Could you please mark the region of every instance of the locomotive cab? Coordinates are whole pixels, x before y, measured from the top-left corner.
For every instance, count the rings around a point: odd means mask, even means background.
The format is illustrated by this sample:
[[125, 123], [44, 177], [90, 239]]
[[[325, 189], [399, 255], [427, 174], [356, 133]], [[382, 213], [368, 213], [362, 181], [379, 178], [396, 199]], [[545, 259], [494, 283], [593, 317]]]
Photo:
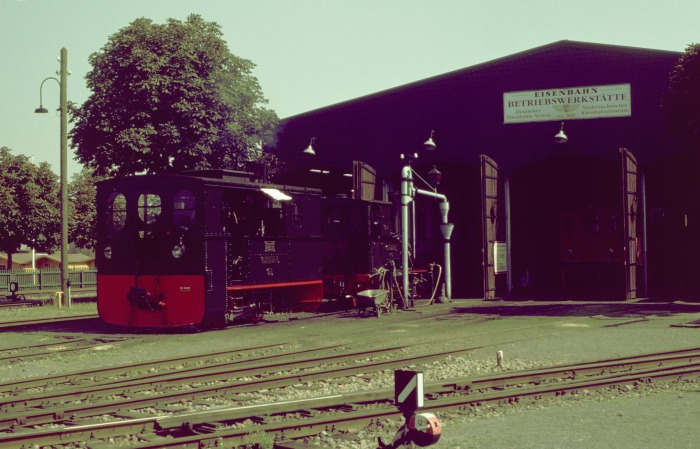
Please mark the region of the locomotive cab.
[[102, 319], [110, 323], [139, 327], [165, 327], [198, 324], [204, 320], [206, 309], [204, 300], [205, 282], [202, 266], [204, 251], [201, 235], [204, 229], [204, 190], [200, 184], [166, 177], [135, 177], [101, 182], [98, 186], [97, 207], [99, 220], [97, 224], [98, 310]]

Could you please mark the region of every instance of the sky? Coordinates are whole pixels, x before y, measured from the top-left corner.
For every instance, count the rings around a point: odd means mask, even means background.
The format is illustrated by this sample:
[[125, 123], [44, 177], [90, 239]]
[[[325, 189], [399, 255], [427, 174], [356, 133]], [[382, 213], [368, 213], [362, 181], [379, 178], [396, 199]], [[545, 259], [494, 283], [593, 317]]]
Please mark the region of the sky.
[[[524, 51], [564, 39], [588, 42], [683, 52], [689, 44], [700, 42], [700, 0], [193, 0], [0, 0], [0, 146], [10, 147], [13, 154], [31, 156], [36, 163], [47, 161], [58, 174], [60, 153], [59, 85], [50, 80], [43, 85], [43, 102], [50, 114], [34, 114], [39, 104], [39, 87], [45, 78], [58, 75], [60, 48], [68, 50], [68, 100], [81, 105], [92, 93], [85, 87], [85, 76], [90, 69], [89, 55], [100, 51], [110, 36], [142, 16], [162, 24], [169, 18], [184, 20], [191, 14], [200, 14], [204, 20], [218, 23], [231, 53], [256, 63], [254, 71], [271, 109], [283, 118]], [[74, 159], [73, 150], [69, 148], [69, 177], [82, 168]]]

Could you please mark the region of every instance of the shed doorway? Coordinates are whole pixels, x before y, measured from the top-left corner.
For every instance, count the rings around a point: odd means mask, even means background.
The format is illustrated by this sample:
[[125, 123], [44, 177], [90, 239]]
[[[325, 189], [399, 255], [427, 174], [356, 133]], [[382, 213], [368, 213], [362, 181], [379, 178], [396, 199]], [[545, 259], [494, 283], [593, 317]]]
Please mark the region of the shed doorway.
[[[624, 221], [630, 218], [635, 226], [638, 209], [636, 198], [633, 206], [625, 205], [625, 192], [620, 160], [604, 160], [583, 156], [562, 156], [534, 162], [514, 172], [510, 177], [510, 209], [512, 292], [514, 296], [530, 296], [539, 298], [588, 299], [628, 299], [636, 295], [636, 250], [634, 256], [634, 269], [630, 269], [627, 250], [629, 243], [625, 236], [631, 234]], [[632, 206], [635, 214], [633, 218], [623, 212]], [[636, 226], [631, 233], [636, 237]], [[631, 183], [638, 183], [636, 177]], [[636, 186], [632, 193], [637, 194]]]

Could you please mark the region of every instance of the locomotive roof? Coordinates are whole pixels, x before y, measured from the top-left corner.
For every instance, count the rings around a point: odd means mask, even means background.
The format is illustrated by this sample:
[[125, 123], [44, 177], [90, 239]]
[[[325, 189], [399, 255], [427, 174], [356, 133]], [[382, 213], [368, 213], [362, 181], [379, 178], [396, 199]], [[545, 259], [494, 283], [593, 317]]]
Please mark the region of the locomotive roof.
[[115, 186], [134, 186], [152, 182], [188, 183], [227, 187], [234, 187], [255, 190], [263, 188], [274, 188], [285, 191], [295, 193], [322, 194], [320, 189], [302, 186], [268, 183], [257, 181], [255, 173], [232, 170], [215, 170], [194, 170], [176, 174], [141, 174], [114, 178], [97, 182], [96, 185], [100, 187]]

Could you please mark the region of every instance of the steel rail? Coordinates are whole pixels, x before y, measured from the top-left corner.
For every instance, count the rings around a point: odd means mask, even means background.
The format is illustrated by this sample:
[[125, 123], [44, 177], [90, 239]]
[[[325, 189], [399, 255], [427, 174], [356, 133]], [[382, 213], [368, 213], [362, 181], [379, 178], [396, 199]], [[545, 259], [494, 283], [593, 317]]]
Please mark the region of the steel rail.
[[[252, 432], [277, 433], [282, 440], [306, 437], [318, 434], [322, 431], [333, 432], [343, 429], [365, 425], [371, 425], [387, 418], [398, 418], [402, 415], [395, 407], [371, 408], [300, 420], [297, 416], [290, 420], [244, 428], [231, 429], [225, 427], [224, 422], [215, 423], [209, 427], [217, 430], [207, 435], [195, 435], [172, 439], [160, 438], [156, 440], [131, 446], [135, 449], [142, 449], [176, 447], [202, 447], [196, 445], [209, 443], [218, 444], [225, 440], [239, 441]], [[432, 411], [460, 411], [476, 406], [482, 406], [487, 403], [510, 404], [519, 402], [525, 398], [541, 399], [545, 397], [561, 397], [579, 390], [592, 390], [609, 388], [616, 385], [638, 382], [648, 382], [653, 379], [680, 379], [700, 373], [700, 366], [676, 367], [671, 369], [649, 370], [642, 373], [631, 373], [624, 376], [579, 382], [564, 381], [559, 384], [546, 387], [540, 386], [513, 392], [494, 391], [475, 395], [449, 399], [429, 400], [424, 409]]]
[[0, 322], [0, 328], [5, 328], [20, 327], [41, 324], [47, 324], [62, 323], [68, 321], [78, 321], [92, 319], [99, 319], [99, 314], [89, 314], [87, 315], [78, 315], [59, 317], [31, 319], [14, 321]]
[[[224, 440], [241, 438], [253, 431], [276, 432], [284, 438], [298, 438], [315, 434], [322, 430], [332, 431], [371, 422], [383, 418], [401, 415], [392, 407], [375, 408], [328, 416], [314, 417], [300, 421], [297, 416], [290, 422], [270, 423], [243, 429], [231, 429], [224, 423], [264, 414], [289, 413], [300, 410], [326, 410], [342, 404], [390, 400], [392, 393], [389, 389], [369, 393], [365, 392], [303, 400], [287, 401], [274, 404], [250, 406], [206, 412], [191, 413], [177, 416], [155, 418], [147, 420], [129, 420], [117, 422], [117, 426], [128, 426], [131, 421], [143, 427], [139, 432], [155, 432], [162, 434], [165, 429], [180, 435], [183, 428], [193, 429], [209, 422], [212, 435], [197, 435], [173, 438], [160, 438], [153, 435], [148, 436], [149, 442], [130, 446], [138, 449], [161, 447], [202, 447], [196, 444], [219, 443]], [[536, 373], [531, 379], [532, 387], [519, 387], [513, 392], [494, 390], [478, 393], [471, 393], [454, 398], [433, 399], [429, 397], [425, 408], [432, 410], [461, 410], [490, 403], [506, 404], [519, 402], [523, 398], [540, 399], [547, 396], [560, 397], [577, 391], [600, 389], [626, 383], [639, 382], [643, 383], [662, 378], [676, 380], [700, 373], [700, 364], [694, 362], [688, 366], [659, 367], [620, 374], [616, 373], [585, 380], [565, 378], [558, 381], [542, 385]], [[83, 440], [85, 429], [90, 429], [90, 436], [105, 438], [104, 434], [114, 435], [108, 424], [83, 426], [72, 426], [58, 430], [62, 442]], [[0, 445], [5, 446], [4, 442], [30, 445], [34, 443], [32, 435], [36, 434], [38, 438], [45, 438], [47, 430], [10, 436], [0, 436]], [[445, 389], [444, 383], [433, 383], [427, 391], [431, 391], [436, 387]], [[146, 421], [149, 428], [155, 424], [155, 430], [145, 430]], [[642, 363], [648, 363], [650, 358], [645, 358]], [[467, 379], [463, 383], [468, 384], [472, 381]], [[102, 427], [106, 433], [98, 432]]]
[[[477, 394], [482, 391], [496, 388], [500, 391], [514, 387], [522, 388], [524, 384], [542, 385], [545, 378], [550, 377], [550, 383], [565, 382], [569, 385], [573, 385], [577, 382], [586, 382], [580, 375], [595, 376], [599, 379], [603, 376], [611, 380], [621, 376], [641, 376], [676, 369], [680, 364], [682, 369], [696, 369], [700, 364], [695, 362], [694, 358], [682, 357], [663, 357], [655, 358], [642, 355], [610, 360], [606, 362], [585, 362], [579, 366], [571, 365], [519, 372], [509, 376], [493, 375], [460, 379], [450, 379], [428, 383], [424, 387], [424, 392], [430, 399], [455, 392], [463, 396]], [[315, 398], [284, 401], [272, 404], [264, 404], [182, 414], [161, 420], [160, 424], [164, 427], [174, 426], [169, 420], [176, 422], [184, 419], [196, 424], [202, 422], [244, 418], [259, 414], [292, 413], [300, 408], [319, 409], [341, 407], [349, 403], [360, 404], [367, 402], [392, 401], [394, 392], [391, 388], [366, 392], [352, 393]], [[697, 349], [692, 350], [672, 351], [673, 354], [692, 352], [696, 359], [700, 354]], [[566, 372], [576, 372], [579, 376], [560, 376]], [[649, 369], [632, 371], [635, 366]], [[662, 356], [669, 353], [657, 353]], [[671, 362], [671, 366], [663, 365]]]
[[158, 417], [136, 419], [86, 425], [75, 425], [67, 427], [59, 427], [48, 429], [33, 430], [23, 429], [14, 429], [18, 432], [0, 434], [0, 448], [15, 448], [22, 449], [30, 447], [39, 447], [43, 446], [52, 447], [58, 444], [68, 444], [80, 441], [92, 440], [98, 437], [102, 439], [129, 434], [141, 434], [155, 432]]
[[[82, 380], [92, 382], [97, 377], [120, 376], [131, 374], [136, 370], [143, 369], [161, 368], [168, 364], [196, 363], [205, 360], [221, 358], [247, 352], [287, 345], [292, 342], [281, 342], [257, 347], [236, 349], [167, 359], [153, 360], [120, 366], [62, 373], [35, 378], [21, 379], [10, 381], [0, 382], [0, 393], [13, 393], [30, 388], [38, 388], [65, 383], [74, 384]], [[475, 338], [499, 334], [517, 332], [528, 329], [549, 327], [549, 325], [527, 326], [471, 335], [471, 338]], [[490, 343], [482, 347], [487, 347], [548, 337], [559, 334], [557, 333], [514, 340]], [[463, 342], [463, 337], [426, 341], [411, 344], [414, 347], [420, 345], [429, 345], [437, 343], [458, 342]], [[411, 319], [411, 323], [425, 320], [430, 318]], [[342, 347], [346, 345], [324, 346], [320, 348]], [[386, 325], [376, 327], [386, 329]], [[319, 349], [312, 349], [308, 351], [315, 351]], [[367, 329], [362, 329], [365, 334]], [[352, 341], [357, 344], [357, 339]], [[342, 334], [347, 336], [347, 332]], [[375, 340], [374, 336], [370, 340]]]
[[258, 391], [264, 388], [271, 389], [291, 386], [303, 382], [328, 379], [334, 376], [343, 377], [366, 372], [407, 366], [443, 358], [447, 356], [470, 351], [475, 348], [468, 348], [407, 358], [405, 359], [370, 363], [342, 368], [334, 368], [323, 371], [285, 375], [269, 378], [238, 383], [234, 382], [215, 386], [208, 385], [196, 387], [183, 391], [168, 392], [161, 395], [143, 395], [118, 399], [114, 397], [101, 403], [76, 403], [56, 405], [45, 405], [39, 404], [34, 407], [17, 411], [7, 410], [0, 417], [0, 429], [7, 429], [15, 425], [43, 425], [67, 418], [81, 418], [148, 407], [156, 407], [182, 401], [191, 401], [203, 397], [221, 396], [226, 394]]
[[[174, 438], [164, 438], [162, 431], [160, 437], [152, 437], [144, 443], [132, 445], [132, 449], [149, 449], [175, 447], [190, 448], [222, 446], [224, 441], [239, 442], [252, 432], [276, 433], [283, 440], [300, 438], [312, 436], [324, 431], [331, 433], [359, 426], [370, 426], [389, 418], [398, 418], [402, 415], [393, 405], [379, 408], [369, 408], [311, 417], [301, 420], [297, 417], [272, 423], [266, 423], [246, 428], [228, 428], [225, 421], [211, 422], [209, 426], [203, 426], [199, 431], [204, 433]], [[575, 390], [586, 389], [590, 390], [607, 388], [616, 385], [652, 379], [671, 378], [676, 379], [700, 372], [700, 367], [678, 368], [660, 373], [647, 372], [643, 376], [630, 374], [622, 378], [596, 380], [569, 386], [565, 383], [544, 389], [540, 387], [510, 393], [497, 391], [468, 397], [427, 401], [425, 409], [432, 411], [457, 411], [476, 406], [482, 406], [487, 403], [510, 404], [519, 402], [524, 398], [530, 397], [537, 400], [548, 396], [561, 397]], [[177, 433], [182, 433], [182, 425], [173, 430]]]
[[600, 389], [628, 383], [647, 383], [655, 379], [671, 379], [678, 380], [700, 373], [700, 364], [695, 363], [688, 366], [681, 366], [649, 369], [622, 374], [604, 375], [597, 378], [585, 380], [576, 380], [566, 379], [556, 382], [517, 389], [515, 392], [501, 391], [492, 391], [454, 398], [438, 399], [429, 403], [431, 409], [451, 409], [468, 406], [472, 407], [494, 402], [506, 404], [519, 402], [523, 398], [541, 399], [545, 397], [562, 397], [579, 391]]
[[279, 372], [287, 370], [320, 366], [331, 363], [341, 363], [372, 355], [377, 355], [403, 349], [403, 347], [384, 348], [380, 350], [338, 354], [301, 360], [295, 358], [301, 355], [307, 355], [311, 352], [339, 349], [335, 346], [269, 356], [263, 359], [285, 358], [282, 362], [261, 364], [259, 360], [245, 361], [236, 361], [169, 372], [150, 374], [133, 379], [106, 380], [99, 382], [91, 382], [90, 386], [76, 388], [75, 386], [39, 393], [27, 393], [0, 400], [0, 411], [17, 408], [21, 406], [26, 408], [54, 402], [54, 403], [83, 400], [100, 396], [136, 394], [146, 390], [155, 390], [192, 384], [228, 380], [235, 376], [253, 375], [258, 376], [274, 371]]
[[[37, 388], [66, 383], [73, 385], [82, 380], [92, 383], [96, 382], [95, 378], [100, 376], [105, 377], [123, 376], [132, 373], [136, 370], [141, 369], [145, 370], [164, 367], [167, 363], [191, 363], [233, 355], [237, 355], [241, 353], [287, 345], [290, 342], [283, 342], [258, 347], [246, 348], [167, 359], [155, 360], [113, 367], [57, 374], [43, 377], [0, 382], [0, 393], [13, 393], [30, 388]], [[546, 337], [550, 337], [559, 333], [557, 333], [520, 339], [487, 344], [481, 347], [486, 347], [519, 342]], [[509, 333], [525, 329], [538, 328], [547, 326], [529, 326], [518, 328], [472, 335], [473, 338], [491, 335], [498, 333]], [[424, 341], [410, 345], [414, 347], [421, 345], [431, 345], [437, 343], [444, 343], [452, 341], [462, 341], [462, 338], [450, 338], [438, 340]], [[325, 349], [339, 348], [348, 345], [336, 345], [310, 349], [302, 352], [313, 352]], [[279, 357], [281, 355], [273, 355], [259, 358], [255, 360]]]
[[[86, 338], [81, 338], [68, 341], [60, 342], [47, 343], [35, 345], [23, 346], [7, 348], [0, 348], [0, 353], [6, 353], [19, 352], [23, 351], [56, 346], [62, 346], [68, 344], [72, 344], [78, 342], [86, 341]], [[1, 361], [4, 358], [0, 358]]]
[[19, 354], [0, 357], [0, 361], [11, 361], [24, 360], [36, 357], [43, 357], [58, 354], [70, 353], [98, 348], [108, 344], [119, 343], [125, 340], [116, 340], [109, 342], [107, 341], [84, 346], [60, 348], [63, 346], [68, 346], [83, 343], [89, 339], [83, 339], [69, 342], [51, 344], [50, 346], [58, 346], [57, 349], [41, 351], [37, 351], [26, 354]]
[[[467, 384], [457, 380], [452, 384], [455, 390], [475, 390], [500, 386], [506, 386], [545, 381], [565, 377], [574, 380], [579, 376], [583, 376], [630, 371], [647, 367], [662, 367], [666, 364], [674, 365], [694, 362], [700, 359], [700, 348], [688, 348], [688, 349], [608, 359], [599, 361], [591, 361], [578, 364], [561, 365], [547, 368], [521, 371], [516, 373], [499, 376], [491, 375], [471, 378]], [[451, 380], [444, 380], [444, 384], [450, 384]]]
[[[331, 361], [336, 362], [377, 353], [368, 351], [358, 353], [290, 362], [264, 365], [242, 364], [239, 369], [230, 369], [230, 365], [224, 367], [223, 372], [219, 368], [197, 367], [194, 371], [199, 373], [197, 377], [179, 372], [155, 375], [160, 380], [147, 379], [140, 381], [109, 382], [110, 388], [104, 388], [106, 385], [97, 385], [90, 388], [80, 388], [79, 394], [72, 389], [40, 395], [32, 394], [15, 397], [0, 404], [0, 409], [11, 410], [0, 421], [6, 427], [18, 422], [27, 422], [27, 417], [22, 410], [20, 404], [24, 407], [41, 406], [47, 409], [62, 409], [63, 406], [50, 406], [52, 400], [54, 404], [60, 399], [78, 401], [83, 401], [98, 394], [103, 396], [111, 394], [126, 395], [160, 386], [172, 387], [174, 381], [180, 385], [196, 381], [201, 382], [217, 380], [246, 372], [261, 372], [274, 369], [279, 371], [292, 364], [295, 369], [304, 366], [314, 366]], [[623, 362], [635, 360], [638, 365], [640, 357], [647, 359], [651, 356], [634, 356], [609, 360], [605, 362], [589, 362], [585, 364], [562, 366], [553, 369], [523, 372], [502, 377], [489, 376], [484, 379], [473, 378], [468, 385], [453, 384], [454, 389], [470, 389], [487, 388], [491, 385], [516, 384], [535, 376], [541, 381], [546, 379], [564, 376], [573, 377], [584, 373], [613, 368], [609, 363], [614, 360], [616, 370], [624, 369], [620, 366]], [[232, 386], [223, 385], [217, 388], [233, 388], [237, 393], [253, 391], [265, 385], [269, 388], [276, 388], [289, 385], [290, 375], [268, 379], [246, 382]], [[687, 360], [694, 351], [689, 349], [655, 354], [648, 363], [652, 365], [675, 360]], [[348, 372], [348, 368], [321, 371], [315, 374], [316, 378], [339, 377]], [[161, 396], [148, 396], [151, 401], [165, 401], [173, 395], [167, 393]], [[294, 384], [310, 375], [291, 375], [291, 380]], [[365, 371], [372, 364], [352, 367], [352, 372]], [[402, 364], [415, 362], [415, 359], [404, 359], [392, 363]], [[65, 416], [67, 412], [58, 410], [57, 415]], [[119, 403], [127, 403], [135, 398], [129, 398]], [[395, 350], [401, 348], [388, 348], [381, 352]], [[630, 364], [624, 364], [627, 370], [632, 370]], [[199, 378], [204, 374], [208, 374], [210, 378]], [[148, 406], [143, 401], [139, 401], [140, 406]], [[71, 414], [77, 414], [81, 410], [73, 410]], [[45, 413], [40, 421], [48, 419]], [[658, 359], [662, 355], [666, 355], [665, 359]], [[208, 394], [206, 389], [203, 394]]]
[[0, 383], [0, 393], [13, 392], [44, 386], [54, 385], [67, 382], [74, 383], [83, 380], [92, 382], [96, 376], [108, 377], [128, 374], [140, 369], [146, 371], [152, 368], [187, 363], [196, 363], [202, 361], [234, 356], [250, 352], [288, 345], [290, 342], [284, 342], [253, 347], [243, 348], [200, 354], [193, 356], [186, 356], [147, 361], [113, 367], [77, 371], [33, 378], [8, 381]]

